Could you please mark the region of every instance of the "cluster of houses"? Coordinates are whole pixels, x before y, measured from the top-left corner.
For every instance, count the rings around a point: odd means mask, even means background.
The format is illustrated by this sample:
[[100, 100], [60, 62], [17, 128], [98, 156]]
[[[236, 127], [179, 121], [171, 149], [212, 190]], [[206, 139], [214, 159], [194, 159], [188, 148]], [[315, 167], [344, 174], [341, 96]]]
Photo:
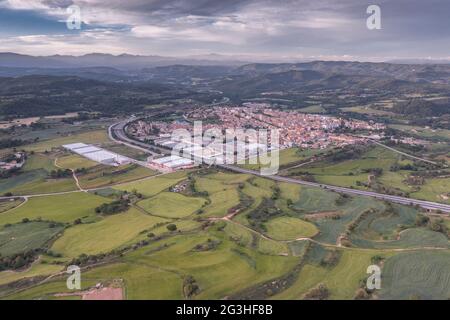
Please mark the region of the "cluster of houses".
[[9, 171], [14, 169], [18, 169], [22, 168], [25, 163], [26, 155], [22, 152], [16, 152], [6, 157], [5, 156], [1, 162], [0, 160], [0, 170], [5, 171]]

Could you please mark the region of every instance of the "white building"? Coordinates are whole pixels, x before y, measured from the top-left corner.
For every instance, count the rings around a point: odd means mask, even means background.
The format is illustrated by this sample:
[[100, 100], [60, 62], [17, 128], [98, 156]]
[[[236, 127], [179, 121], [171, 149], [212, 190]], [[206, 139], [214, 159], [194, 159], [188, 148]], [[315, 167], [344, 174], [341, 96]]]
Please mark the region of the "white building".
[[91, 160], [106, 165], [117, 166], [129, 164], [133, 162], [130, 158], [108, 151], [104, 149], [82, 143], [75, 143], [71, 144], [63, 145], [64, 148]]
[[162, 171], [175, 171], [175, 170], [191, 168], [195, 166], [194, 161], [193, 161], [189, 159], [177, 156], [167, 156], [169, 157], [164, 157], [156, 159], [149, 159], [149, 164], [148, 162], [149, 167]]

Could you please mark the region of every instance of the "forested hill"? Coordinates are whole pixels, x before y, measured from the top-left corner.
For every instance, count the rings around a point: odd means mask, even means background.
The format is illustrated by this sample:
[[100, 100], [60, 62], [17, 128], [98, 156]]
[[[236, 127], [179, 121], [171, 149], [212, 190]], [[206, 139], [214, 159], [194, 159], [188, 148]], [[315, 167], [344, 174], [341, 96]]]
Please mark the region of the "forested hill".
[[203, 98], [206, 102], [210, 101], [209, 97], [175, 86], [148, 82], [134, 83], [123, 83], [105, 82], [71, 76], [55, 76], [34, 75], [14, 78], [0, 78], [0, 116], [13, 117], [43, 116], [78, 111], [96, 111], [111, 114], [130, 112], [141, 110], [146, 106], [173, 99], [180, 99]]
[[396, 103], [392, 109], [393, 112], [401, 114], [414, 115], [422, 117], [437, 117], [445, 115], [450, 113], [450, 99], [443, 99], [431, 101], [426, 100], [422, 99], [412, 99], [407, 101]]

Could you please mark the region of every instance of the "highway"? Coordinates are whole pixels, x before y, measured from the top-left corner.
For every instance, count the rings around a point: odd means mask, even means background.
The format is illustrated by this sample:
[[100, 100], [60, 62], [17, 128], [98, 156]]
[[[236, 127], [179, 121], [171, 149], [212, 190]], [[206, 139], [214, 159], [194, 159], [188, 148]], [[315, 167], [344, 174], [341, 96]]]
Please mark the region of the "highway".
[[[418, 157], [401, 151], [381, 143], [374, 139], [369, 139], [371, 142], [379, 146], [394, 152], [409, 158], [420, 161], [428, 163], [434, 165], [439, 165], [438, 163], [433, 161]], [[355, 136], [360, 138], [364, 138], [366, 137], [355, 135]]]
[[[123, 144], [129, 147], [148, 153], [154, 156], [159, 154], [151, 150], [156, 149], [160, 150], [163, 154], [170, 153], [168, 150], [154, 146], [149, 146], [148, 144], [128, 138], [125, 133], [125, 127], [131, 122], [137, 120], [137, 118], [130, 118], [130, 119], [120, 122], [113, 124], [108, 128], [108, 132], [109, 138], [117, 143]], [[136, 163], [141, 164], [138, 160]]]
[[[390, 195], [369, 191], [360, 190], [336, 186], [316, 183], [277, 175], [267, 176], [260, 175], [260, 172], [239, 167], [232, 165], [220, 164], [216, 164], [217, 167], [239, 173], [250, 174], [262, 177], [276, 181], [291, 183], [313, 187], [316, 187], [350, 195], [366, 196], [378, 199], [397, 203], [407, 205], [417, 205], [425, 209], [434, 210], [439, 210], [443, 212], [450, 213], [450, 205], [404, 197]], [[142, 142], [136, 141], [129, 138], [125, 135], [124, 130], [127, 124], [137, 119], [130, 119], [114, 124], [109, 127], [109, 134], [111, 139], [115, 141], [124, 143], [130, 147], [149, 152], [151, 152], [148, 145]], [[169, 150], [158, 148], [164, 153], [170, 153]], [[113, 137], [113, 131], [116, 138]]]
[[367, 196], [379, 199], [393, 202], [408, 205], [418, 205], [426, 209], [439, 210], [450, 213], [450, 205], [427, 201], [384, 194], [368, 191], [354, 189], [310, 182], [306, 181], [277, 175], [269, 176], [263, 176], [258, 171], [250, 170], [230, 165], [217, 165], [218, 167], [235, 172], [255, 175], [281, 182], [293, 183], [313, 187], [317, 187], [338, 192], [352, 195]]

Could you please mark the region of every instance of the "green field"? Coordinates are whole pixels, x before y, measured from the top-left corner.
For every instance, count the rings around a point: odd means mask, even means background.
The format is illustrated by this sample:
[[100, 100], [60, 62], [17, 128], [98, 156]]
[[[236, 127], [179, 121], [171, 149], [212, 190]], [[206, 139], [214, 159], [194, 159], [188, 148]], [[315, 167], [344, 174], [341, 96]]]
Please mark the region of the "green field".
[[357, 106], [355, 107], [348, 107], [342, 108], [340, 109], [344, 112], [359, 113], [361, 114], [376, 115], [382, 116], [387, 115], [391, 115], [389, 116], [395, 115], [394, 113], [387, 111], [370, 108], [369, 106]]
[[[204, 243], [208, 238], [204, 235], [194, 235], [187, 237], [177, 237], [171, 241], [176, 243], [167, 249], [159, 251], [147, 256], [143, 256], [137, 252], [130, 255], [129, 260], [143, 263], [152, 261], [157, 263], [164, 270], [170, 270], [179, 272], [181, 274], [188, 274], [193, 276], [198, 282], [202, 290], [196, 298], [201, 299], [206, 298], [219, 299], [231, 293], [244, 289], [248, 284], [266, 280], [272, 278], [285, 272], [292, 266], [295, 260], [289, 257], [278, 257], [263, 255], [256, 253], [246, 249], [239, 248], [234, 244], [222, 237], [218, 238], [223, 241], [216, 250], [204, 252], [192, 252], [192, 248], [199, 243]], [[235, 270], [239, 270], [238, 274]]]
[[304, 237], [313, 237], [318, 231], [316, 227], [312, 224], [297, 218], [289, 217], [279, 217], [269, 221], [266, 225], [267, 229], [267, 234], [272, 238], [276, 240], [293, 240]]
[[224, 232], [237, 243], [243, 246], [251, 246], [253, 239], [253, 234], [251, 230], [247, 229], [240, 225], [235, 223], [227, 222], [224, 229]]
[[[400, 166], [414, 165], [413, 161], [385, 148], [378, 146], [372, 146], [355, 159], [338, 161], [324, 160], [315, 162], [298, 168], [292, 168], [287, 170], [287, 174], [294, 176], [300, 176], [305, 174], [309, 174], [313, 176], [316, 182], [326, 184], [346, 187], [364, 190], [373, 190], [379, 192], [407, 196], [409, 195], [414, 198], [438, 202], [450, 203], [447, 193], [448, 186], [450, 182], [449, 178], [431, 177], [425, 179], [425, 184], [414, 186], [408, 184], [407, 179], [412, 175], [418, 174], [415, 170], [397, 170], [391, 169]], [[374, 175], [370, 171], [374, 169], [382, 169], [381, 175]]]
[[289, 254], [288, 244], [287, 243], [271, 240], [262, 237], [258, 237], [257, 244], [257, 251], [264, 254], [268, 255], [281, 256], [288, 256]]
[[43, 141], [25, 146], [24, 149], [27, 151], [31, 151], [40, 152], [49, 151], [54, 148], [59, 148], [63, 145], [73, 143], [82, 142], [86, 143], [93, 144], [101, 143], [109, 141], [108, 135], [106, 130], [97, 130], [93, 131], [78, 133], [69, 133], [68, 135], [56, 138]]
[[390, 128], [391, 127], [398, 130], [407, 132], [414, 135], [424, 138], [429, 138], [439, 140], [446, 139], [444, 140], [450, 141], [450, 130], [442, 129], [438, 129], [424, 128], [416, 126], [402, 125], [398, 125], [394, 124], [396, 125], [390, 125]]
[[4, 284], [10, 283], [21, 279], [39, 276], [47, 276], [61, 271], [65, 266], [58, 265], [38, 263], [34, 262], [31, 267], [25, 270], [21, 271], [13, 271], [9, 270], [0, 272], [0, 286]]
[[305, 113], [310, 113], [317, 114], [326, 113], [326, 111], [322, 106], [318, 105], [314, 105], [299, 109], [298, 112]]
[[262, 202], [264, 198], [269, 198], [272, 196], [273, 192], [272, 188], [275, 184], [271, 181], [263, 179], [257, 178], [252, 178], [247, 181], [251, 181], [244, 183], [244, 188], [240, 191], [244, 194], [252, 199], [253, 199], [253, 203], [248, 207], [241, 211], [240, 214], [234, 217], [235, 220], [247, 226], [249, 223], [246, 216], [248, 213], [258, 208]]
[[49, 177], [50, 171], [59, 169], [54, 164], [54, 158], [50, 155], [36, 153], [29, 156], [20, 172], [7, 179], [0, 179], [0, 192], [4, 193], [9, 192], [15, 195], [27, 195], [43, 193], [50, 193], [76, 190], [77, 188], [72, 177], [53, 179]]
[[332, 211], [338, 209], [335, 203], [339, 196], [337, 193], [331, 192], [326, 191], [322, 189], [302, 187], [298, 201], [294, 203], [295, 208], [299, 210], [303, 210], [309, 213], [314, 212]]
[[9, 256], [27, 251], [41, 248], [51, 239], [61, 232], [63, 228], [61, 225], [57, 226], [50, 226], [50, 223], [46, 222], [36, 222], [32, 222], [15, 224], [9, 226], [5, 226], [0, 229], [0, 256]]
[[372, 264], [371, 258], [380, 253], [375, 251], [344, 250], [337, 265], [331, 269], [314, 264], [306, 264], [298, 275], [296, 282], [290, 288], [272, 298], [278, 299], [301, 299], [306, 292], [320, 283], [324, 284], [330, 292], [330, 299], [352, 299], [360, 285], [360, 281], [367, 277], [366, 271], [368, 266]]
[[20, 200], [11, 199], [10, 200], [6, 200], [0, 201], [0, 213], [7, 211], [18, 206], [23, 203], [23, 200], [19, 199]]
[[44, 193], [50, 193], [72, 191], [77, 189], [76, 185], [72, 177], [54, 179], [50, 177], [50, 172], [59, 169], [58, 167], [54, 165], [54, 155], [48, 154], [35, 153], [30, 155], [29, 155], [21, 171], [9, 178], [0, 180], [0, 192], [10, 192], [16, 195], [28, 195]]
[[230, 209], [238, 205], [240, 201], [239, 202], [239, 197], [238, 192], [234, 189], [230, 189], [228, 190], [216, 192], [210, 195], [209, 198], [211, 200], [211, 204], [207, 205], [204, 209], [208, 216], [214, 216], [219, 217], [224, 216], [228, 213]]
[[36, 179], [27, 183], [22, 184], [12, 188], [6, 190], [15, 195], [24, 195], [45, 194], [61, 192], [73, 191], [77, 189], [75, 182], [72, 177], [68, 178], [54, 179], [42, 178]]
[[[313, 156], [321, 153], [327, 150], [311, 149], [302, 149], [294, 147], [294, 148], [283, 149], [279, 151], [279, 166], [282, 168], [287, 167], [294, 166], [298, 163], [305, 161], [309, 158]], [[248, 163], [242, 166], [242, 167], [253, 170], [258, 170], [262, 167], [268, 167], [268, 165], [261, 165], [258, 158], [253, 160], [258, 162], [255, 164]]]
[[35, 170], [22, 173], [13, 176], [7, 179], [0, 179], [0, 191], [2, 194], [11, 191], [9, 190], [20, 189], [24, 185], [31, 184], [44, 179], [47, 175], [46, 171], [42, 169], [38, 170]]
[[[399, 156], [391, 151], [380, 147], [375, 147], [365, 153], [358, 159], [344, 161], [337, 163], [316, 163], [307, 167], [307, 169], [303, 167], [298, 170], [310, 172], [319, 178], [325, 176], [334, 177], [337, 182], [344, 176], [350, 177], [355, 176], [361, 176], [363, 169], [380, 168], [388, 172], [390, 168], [396, 162]], [[367, 173], [366, 177], [363, 181], [367, 181]]]
[[[260, 254], [241, 248], [221, 236], [222, 243], [215, 250], [203, 252], [195, 252], [191, 250], [198, 244], [203, 243], [209, 238], [214, 237], [203, 233], [189, 236], [175, 236], [169, 239], [135, 251], [123, 257], [119, 262], [83, 273], [83, 278], [86, 283], [94, 284], [98, 282], [119, 279], [124, 279], [126, 299], [183, 299], [182, 280], [186, 275], [192, 276], [196, 281], [201, 289], [193, 298], [197, 299], [219, 299], [244, 289], [250, 284], [268, 280], [286, 272], [295, 264], [295, 259], [288, 257], [279, 257]], [[61, 284], [66, 282], [62, 280], [32, 288], [28, 293], [22, 293], [7, 297], [11, 299], [36, 298], [52, 298], [52, 294], [60, 292], [67, 292], [67, 288]], [[164, 242], [170, 244], [163, 249], [159, 249]]]
[[146, 153], [142, 151], [134, 149], [122, 144], [120, 144], [113, 142], [109, 142], [107, 143], [103, 143], [102, 146], [105, 149], [134, 159], [141, 160], [145, 161], [149, 155]]
[[262, 236], [256, 232], [240, 224], [231, 222], [227, 222], [223, 230], [229, 238], [234, 242], [243, 247], [246, 247], [251, 249], [255, 249], [259, 252], [264, 254], [281, 256], [288, 255], [288, 248], [286, 243], [270, 239]]
[[450, 188], [450, 178], [436, 178], [438, 179], [429, 180], [422, 186], [418, 192], [412, 193], [412, 197], [413, 196], [420, 199], [428, 200], [436, 202], [450, 203], [449, 192]]
[[[45, 299], [50, 300], [55, 300], [59, 299], [53, 295], [59, 293], [74, 292], [67, 288], [66, 280], [62, 281], [54, 281], [46, 283], [45, 284], [33, 287], [28, 290], [24, 291], [20, 291], [16, 293], [8, 294], [0, 299], [7, 300], [41, 300]], [[81, 290], [86, 289], [95, 285], [95, 282], [87, 280], [81, 282]]]
[[437, 299], [446, 300], [450, 298], [450, 251], [433, 251], [419, 251], [417, 252], [402, 253], [388, 259], [384, 264], [382, 272], [382, 287], [380, 295], [381, 299]]
[[402, 206], [394, 204], [385, 210], [379, 210], [366, 216], [358, 225], [352, 233], [352, 237], [361, 238], [368, 240], [374, 240], [378, 241], [385, 240], [393, 240], [397, 238], [401, 226], [407, 227], [414, 226], [418, 211], [414, 208]]
[[81, 186], [86, 189], [91, 188], [97, 188], [111, 185], [116, 184], [123, 183], [148, 177], [152, 176], [156, 174], [156, 172], [146, 168], [133, 164], [117, 167], [113, 167], [104, 165], [100, 165], [90, 168], [87, 173], [79, 175], [78, 176]]
[[170, 270], [165, 270], [149, 264], [137, 262], [137, 263], [126, 261], [95, 269], [89, 272], [84, 275], [85, 279], [89, 281], [99, 281], [113, 279], [124, 279], [125, 289], [125, 295], [127, 299], [139, 300], [146, 299], [164, 300], [165, 299], [183, 299], [182, 288], [182, 276]]
[[182, 218], [190, 215], [201, 208], [205, 201], [204, 199], [200, 198], [188, 197], [178, 193], [170, 192], [163, 192], [151, 198], [143, 200], [138, 203], [139, 206], [151, 214], [157, 216], [169, 218]]
[[166, 222], [166, 220], [156, 217], [146, 215], [133, 208], [126, 212], [114, 215], [104, 218], [97, 222], [77, 225], [67, 229], [62, 236], [56, 241], [52, 247], [53, 251], [63, 254], [64, 257], [76, 257], [84, 253], [89, 255], [108, 252], [129, 242], [138, 236], [141, 231], [151, 228], [158, 223]]
[[[336, 202], [339, 197], [337, 193], [327, 191], [320, 189], [302, 188], [299, 201], [294, 204], [296, 209], [304, 212], [304, 217], [312, 220], [320, 232], [314, 239], [326, 243], [335, 244], [337, 239], [345, 230], [348, 224], [355, 219], [362, 213], [367, 210], [371, 209], [384, 210], [384, 204], [371, 198], [359, 197], [353, 197], [340, 206]], [[316, 214], [322, 214], [329, 213], [329, 215], [319, 216], [316, 219]], [[339, 215], [340, 219], [333, 219], [332, 215]]]
[[27, 159], [23, 168], [24, 171], [30, 171], [34, 170], [43, 169], [48, 172], [49, 172], [53, 170], [58, 169], [54, 164], [54, 158], [48, 155], [36, 153], [32, 155], [29, 155]]
[[292, 202], [296, 203], [295, 202], [299, 201], [300, 195], [302, 189], [300, 185], [296, 184], [282, 183], [277, 184], [279, 185], [281, 192], [281, 196], [285, 199], [290, 199]]
[[365, 248], [394, 249], [392, 248], [431, 248], [435, 247], [440, 248], [450, 248], [450, 243], [448, 239], [444, 234], [425, 229], [419, 228], [414, 228], [405, 230], [400, 234], [400, 238], [398, 240], [380, 241], [371, 241], [360, 239], [352, 239], [352, 243], [358, 247]]
[[68, 169], [72, 169], [74, 170], [84, 168], [90, 168], [98, 165], [99, 164], [95, 162], [81, 156], [74, 154], [72, 155], [68, 155], [57, 159], [57, 163], [60, 167]]
[[[47, 276], [61, 271], [65, 266], [53, 263], [65, 263], [83, 254], [91, 256], [126, 248], [124, 252], [110, 260], [83, 271], [82, 282], [84, 288], [100, 283], [121, 283], [126, 299], [219, 299], [259, 295], [275, 299], [302, 299], [307, 292], [322, 282], [330, 292], [329, 299], [353, 299], [367, 276], [366, 270], [376, 255], [384, 257], [382, 287], [373, 297], [388, 298], [409, 298], [413, 296], [436, 299], [448, 299], [448, 258], [450, 243], [445, 234], [414, 226], [419, 210], [412, 207], [390, 204], [367, 197], [345, 197], [325, 189], [282, 183], [250, 175], [223, 173], [212, 168], [189, 172], [193, 186], [180, 193], [170, 192], [169, 188], [188, 178], [188, 172], [176, 172], [112, 186], [108, 184], [96, 195], [93, 191], [30, 198], [18, 208], [13, 208], [16, 204], [5, 203], [0, 219], [0, 254], [15, 252], [36, 246], [41, 247], [48, 245], [53, 253], [62, 257], [44, 254], [25, 270], [17, 272], [5, 271], [0, 273], [0, 297], [8, 299], [62, 299], [54, 294], [68, 292], [64, 276], [56, 276], [43, 283], [19, 292], [6, 285], [26, 277]], [[97, 215], [94, 209], [120, 195], [122, 191], [142, 193], [142, 199], [130, 194], [130, 209], [125, 212], [107, 216]], [[268, 202], [275, 215], [260, 218], [254, 214], [264, 200]], [[25, 218], [69, 223], [64, 227], [49, 228], [48, 222], [19, 223]], [[199, 289], [189, 296], [185, 284], [186, 277], [193, 278]], [[280, 281], [281, 290], [270, 293], [261, 285], [277, 283], [278, 279], [290, 279]], [[78, 166], [80, 159], [70, 156], [61, 158], [66, 166]], [[350, 247], [340, 246], [338, 240], [345, 231]], [[231, 209], [239, 205], [239, 210], [236, 216], [227, 216]], [[106, 176], [96, 175], [92, 183], [97, 184], [111, 172], [107, 172]], [[170, 222], [177, 226], [177, 231], [169, 231], [167, 226]], [[331, 264], [326, 262], [329, 256], [335, 257]], [[82, 219], [82, 224], [74, 224], [74, 219]], [[36, 164], [31, 167], [31, 172], [37, 171]], [[93, 172], [97, 172], [98, 166], [92, 166]], [[6, 223], [18, 223], [5, 228]], [[417, 251], [399, 252], [404, 249]], [[357, 222], [350, 231], [349, 226]]]
[[197, 191], [207, 192], [211, 203], [205, 206], [204, 210], [206, 215], [219, 217], [224, 216], [228, 213], [228, 210], [238, 205], [240, 201], [237, 189], [239, 183], [243, 183], [248, 179], [248, 175], [219, 174], [215, 174], [205, 178], [196, 178], [195, 183]]
[[181, 171], [175, 173], [169, 174], [134, 182], [121, 184], [120, 186], [113, 187], [116, 189], [130, 192], [134, 190], [146, 196], [152, 196], [157, 194], [165, 190], [183, 180], [186, 178], [186, 173]]
[[108, 202], [107, 199], [87, 193], [73, 193], [69, 194], [30, 198], [28, 202], [18, 208], [10, 210], [1, 214], [0, 217], [0, 225], [11, 223], [21, 222], [23, 218], [34, 219], [39, 217], [46, 220], [61, 222], [67, 222], [71, 223], [76, 219], [81, 218], [86, 218], [95, 215], [94, 209], [103, 203]]

